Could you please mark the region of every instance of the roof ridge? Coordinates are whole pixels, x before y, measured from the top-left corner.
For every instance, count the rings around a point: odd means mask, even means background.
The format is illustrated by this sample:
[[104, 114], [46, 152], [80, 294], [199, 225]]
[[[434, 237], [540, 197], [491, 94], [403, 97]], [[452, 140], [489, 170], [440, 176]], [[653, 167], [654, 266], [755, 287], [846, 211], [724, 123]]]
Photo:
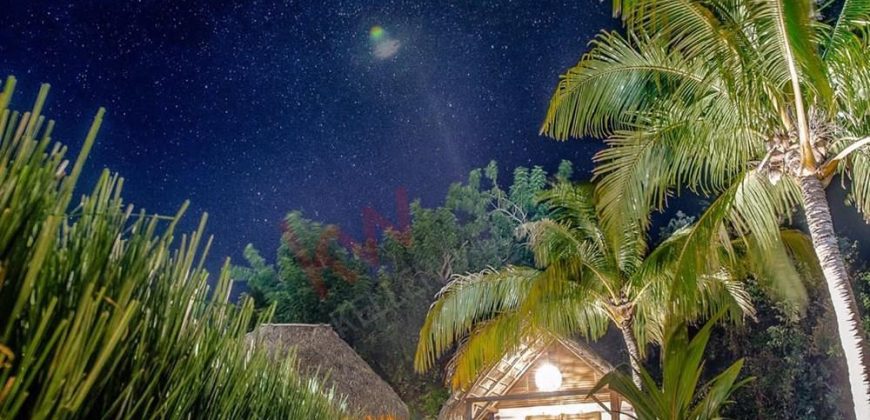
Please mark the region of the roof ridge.
[[334, 329], [330, 324], [324, 323], [310, 324], [312, 323], [264, 323], [257, 326], [264, 326], [269, 327], [267, 326], [298, 327], [313, 327], [311, 328], [320, 327], [325, 327], [330, 329]]

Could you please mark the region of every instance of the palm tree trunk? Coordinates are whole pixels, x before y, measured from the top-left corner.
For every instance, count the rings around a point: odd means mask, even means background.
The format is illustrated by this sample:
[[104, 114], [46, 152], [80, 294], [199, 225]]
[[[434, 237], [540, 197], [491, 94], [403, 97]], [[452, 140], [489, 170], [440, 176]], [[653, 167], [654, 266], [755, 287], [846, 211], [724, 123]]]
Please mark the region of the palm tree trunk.
[[640, 356], [638, 343], [632, 331], [632, 321], [626, 321], [618, 325], [622, 333], [625, 344], [629, 354], [632, 378], [635, 385], [640, 389], [642, 389], [642, 383], [640, 375]]
[[806, 217], [815, 251], [821, 265], [836, 316], [838, 333], [845, 355], [856, 419], [870, 419], [870, 389], [867, 382], [862, 343], [863, 337], [862, 327], [858, 319], [858, 311], [845, 266], [834, 231], [830, 211], [822, 184], [814, 175], [798, 177]]

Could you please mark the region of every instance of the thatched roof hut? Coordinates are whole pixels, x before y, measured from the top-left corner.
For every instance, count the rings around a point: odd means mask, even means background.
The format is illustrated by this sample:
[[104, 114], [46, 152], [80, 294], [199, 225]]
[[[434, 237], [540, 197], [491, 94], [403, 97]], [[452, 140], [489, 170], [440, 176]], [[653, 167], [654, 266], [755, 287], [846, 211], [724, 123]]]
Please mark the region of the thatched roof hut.
[[[589, 392], [604, 375], [614, 369], [612, 364], [583, 342], [550, 336], [542, 336], [530, 340], [482, 372], [467, 390], [454, 393], [443, 406], [438, 418], [444, 420], [525, 419], [623, 419], [632, 413], [631, 407], [623, 402], [620, 396], [605, 387], [590, 398]], [[538, 383], [540, 378], [543, 382], [554, 379], [554, 383]], [[539, 374], [546, 369], [546, 373], [539, 378]]]
[[277, 354], [294, 349], [302, 372], [309, 375], [326, 376], [326, 385], [335, 388], [336, 392], [346, 396], [348, 405], [353, 413], [358, 413], [365, 418], [394, 419], [409, 419], [408, 408], [395, 392], [328, 324], [265, 324], [259, 326], [251, 335], [259, 345], [264, 345]]

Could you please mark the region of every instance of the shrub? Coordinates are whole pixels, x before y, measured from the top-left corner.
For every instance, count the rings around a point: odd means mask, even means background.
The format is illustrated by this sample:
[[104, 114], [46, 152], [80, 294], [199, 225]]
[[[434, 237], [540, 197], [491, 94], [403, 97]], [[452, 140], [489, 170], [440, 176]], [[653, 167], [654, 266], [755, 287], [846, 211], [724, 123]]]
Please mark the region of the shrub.
[[31, 111], [23, 114], [7, 109], [16, 81], [10, 76], [0, 96], [0, 419], [39, 418], [336, 418], [341, 416], [341, 401], [316, 382], [299, 377], [293, 357], [276, 361], [248, 344], [245, 335], [255, 319], [253, 303], [249, 299], [237, 307], [227, 303], [231, 282], [226, 268], [211, 292], [203, 262], [208, 246], [203, 237], [206, 214], [195, 233], [180, 236], [180, 245], [173, 246], [176, 224], [186, 208], [185, 203], [173, 218], [137, 212], [121, 198], [123, 179], [104, 170], [92, 192], [70, 209], [76, 182], [99, 129], [104, 111], [100, 108], [78, 156], [70, 169], [65, 157], [67, 148], [51, 140], [53, 124], [40, 114], [49, 88], [44, 84]]

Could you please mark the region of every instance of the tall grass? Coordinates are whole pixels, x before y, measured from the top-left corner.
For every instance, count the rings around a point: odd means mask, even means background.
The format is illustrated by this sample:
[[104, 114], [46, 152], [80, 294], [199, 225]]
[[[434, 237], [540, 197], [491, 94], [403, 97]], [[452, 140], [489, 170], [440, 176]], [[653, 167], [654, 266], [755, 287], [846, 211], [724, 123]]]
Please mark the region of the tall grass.
[[343, 418], [343, 402], [314, 381], [299, 377], [293, 357], [277, 361], [249, 345], [244, 334], [257, 319], [250, 299], [237, 306], [227, 302], [231, 284], [226, 267], [210, 293], [202, 261], [211, 241], [203, 239], [204, 215], [196, 232], [176, 238], [175, 226], [187, 207], [186, 202], [174, 217], [161, 217], [134, 211], [121, 197], [123, 179], [105, 170], [89, 195], [72, 205], [73, 193], [86, 158], [93, 145], [105, 111], [98, 110], [80, 152], [71, 167], [65, 157], [67, 148], [51, 139], [53, 124], [41, 114], [49, 88], [44, 84], [30, 112], [22, 113], [8, 110], [16, 79], [9, 77], [0, 96], [0, 419], [151, 418], [288, 418], [292, 419]]

